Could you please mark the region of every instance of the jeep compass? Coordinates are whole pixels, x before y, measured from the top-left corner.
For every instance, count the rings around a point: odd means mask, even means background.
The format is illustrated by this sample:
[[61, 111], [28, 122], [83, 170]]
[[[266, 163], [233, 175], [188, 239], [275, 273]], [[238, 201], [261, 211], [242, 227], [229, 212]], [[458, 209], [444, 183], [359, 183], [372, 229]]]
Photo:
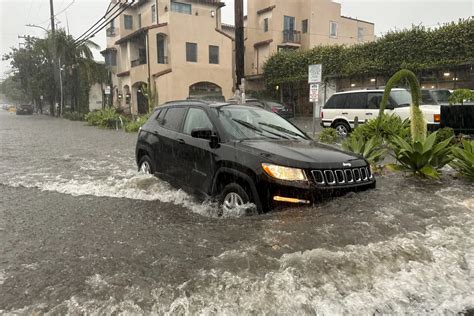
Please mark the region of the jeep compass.
[[276, 114], [256, 107], [188, 100], [167, 103], [154, 111], [150, 118], [140, 130], [136, 147], [136, 161], [140, 171], [156, 175], [174, 185], [202, 196], [216, 198], [225, 212], [254, 203], [260, 212], [269, 210], [279, 205], [298, 204], [312, 204], [322, 196], [366, 189], [375, 187], [375, 180], [365, 159], [316, 142], [288, 121]]

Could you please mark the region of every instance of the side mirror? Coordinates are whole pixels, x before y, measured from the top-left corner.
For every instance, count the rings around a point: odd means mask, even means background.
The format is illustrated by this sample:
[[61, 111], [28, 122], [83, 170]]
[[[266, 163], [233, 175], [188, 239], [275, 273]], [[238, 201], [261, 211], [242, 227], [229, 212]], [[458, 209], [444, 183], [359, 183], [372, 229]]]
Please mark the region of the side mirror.
[[191, 131], [191, 135], [193, 138], [197, 138], [211, 140], [211, 136], [213, 135], [213, 131], [210, 129], [194, 129]]
[[211, 148], [218, 148], [219, 146], [219, 137], [210, 129], [194, 129], [191, 131], [191, 135], [194, 139], [195, 138], [205, 139], [210, 141], [210, 144], [209, 144]]

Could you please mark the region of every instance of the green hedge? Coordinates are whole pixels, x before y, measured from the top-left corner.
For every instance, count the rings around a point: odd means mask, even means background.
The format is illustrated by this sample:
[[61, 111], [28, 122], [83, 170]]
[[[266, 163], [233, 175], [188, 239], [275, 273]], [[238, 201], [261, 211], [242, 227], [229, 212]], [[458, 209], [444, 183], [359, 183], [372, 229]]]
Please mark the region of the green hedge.
[[411, 29], [395, 32], [391, 32], [374, 42], [350, 46], [319, 46], [307, 51], [284, 51], [271, 56], [264, 66], [264, 77], [268, 87], [280, 84], [307, 80], [308, 64], [323, 64], [323, 76], [334, 75], [348, 77], [361, 77], [371, 75], [389, 76], [403, 68], [418, 72], [422, 70], [439, 67], [456, 65], [474, 61], [474, 19], [461, 20], [457, 23], [450, 23], [436, 29], [427, 29], [423, 27], [415, 27]]

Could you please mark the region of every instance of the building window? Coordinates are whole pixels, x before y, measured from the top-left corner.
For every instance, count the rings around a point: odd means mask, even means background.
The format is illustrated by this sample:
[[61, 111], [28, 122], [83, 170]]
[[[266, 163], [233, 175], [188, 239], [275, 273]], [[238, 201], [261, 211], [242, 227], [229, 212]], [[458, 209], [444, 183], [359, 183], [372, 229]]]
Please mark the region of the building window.
[[142, 18], [141, 14], [138, 14], [138, 28], [141, 28], [142, 26]]
[[295, 17], [288, 16], [284, 16], [284, 30], [287, 31], [295, 31]]
[[264, 32], [268, 32], [269, 28], [269, 19], [267, 18], [265, 18], [263, 22], [264, 22], [264, 26], [263, 28]]
[[112, 66], [116, 66], [117, 64], [117, 52], [115, 51], [111, 51], [109, 57], [110, 58], [109, 61], [109, 65]]
[[168, 63], [166, 51], [166, 35], [162, 34], [157, 34], [157, 63], [160, 64], [166, 64]]
[[360, 27], [358, 27], [358, 42], [364, 42], [364, 28]]
[[215, 46], [211, 45], [209, 47], [209, 63], [212, 64], [219, 64], [219, 46]]
[[307, 33], [308, 31], [308, 20], [306, 19], [307, 20], [303, 20], [302, 23], [302, 33]]
[[188, 14], [192, 15], [192, 8], [191, 4], [183, 3], [172, 1], [171, 2], [171, 11]]
[[124, 25], [125, 29], [129, 30], [133, 29], [133, 17], [130, 15], [124, 15]]
[[332, 21], [330, 23], [330, 37], [336, 38], [337, 36], [337, 23]]
[[189, 62], [197, 62], [197, 44], [195, 43], [188, 43], [187, 41], [186, 46], [186, 61]]
[[115, 19], [112, 19], [110, 23], [110, 28], [114, 28], [115, 27], [114, 23], [115, 25]]
[[156, 21], [156, 5], [152, 5], [151, 7], [152, 23], [155, 23]]

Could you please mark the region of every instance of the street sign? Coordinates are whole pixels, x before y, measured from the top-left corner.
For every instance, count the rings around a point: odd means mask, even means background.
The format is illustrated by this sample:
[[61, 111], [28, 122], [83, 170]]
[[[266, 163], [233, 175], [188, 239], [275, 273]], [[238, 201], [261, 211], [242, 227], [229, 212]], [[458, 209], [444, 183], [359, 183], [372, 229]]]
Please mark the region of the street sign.
[[110, 95], [111, 93], [111, 87], [110, 86], [106, 86], [105, 89], [104, 93], [107, 95]]
[[321, 64], [317, 64], [315, 65], [311, 65], [309, 66], [308, 75], [308, 83], [312, 84], [313, 83], [320, 83], [322, 80], [322, 66]]
[[318, 102], [319, 96], [319, 84], [313, 84], [315, 83], [311, 84], [310, 85], [310, 92], [309, 101], [312, 102]]

